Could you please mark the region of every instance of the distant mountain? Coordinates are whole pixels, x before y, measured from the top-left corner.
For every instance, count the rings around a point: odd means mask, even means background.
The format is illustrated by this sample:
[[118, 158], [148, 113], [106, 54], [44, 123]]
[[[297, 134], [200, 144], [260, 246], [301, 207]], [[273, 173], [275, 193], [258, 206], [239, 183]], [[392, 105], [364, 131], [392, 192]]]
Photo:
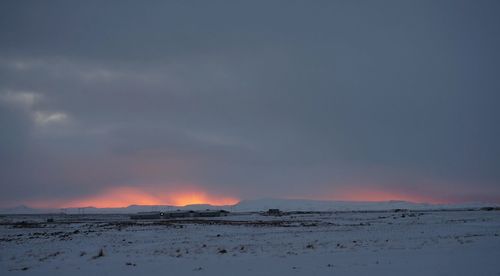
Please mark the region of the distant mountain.
[[279, 209], [285, 211], [348, 211], [405, 209], [418, 210], [443, 209], [462, 208], [478, 208], [490, 206], [500, 206], [497, 204], [475, 203], [459, 204], [438, 204], [416, 203], [404, 201], [390, 201], [372, 202], [350, 201], [335, 201], [315, 200], [293, 199], [266, 198], [268, 199], [244, 200], [234, 205], [229, 205], [217, 206], [206, 204], [197, 204], [182, 206], [158, 205], [131, 205], [127, 207], [117, 208], [104, 208], [88, 207], [74, 208], [52, 209], [39, 209], [33, 208], [23, 205], [11, 208], [0, 209], [0, 214], [40, 214], [55, 213], [78, 214], [131, 214], [140, 212], [161, 211], [186, 210], [204, 210], [208, 209], [212, 210], [219, 209], [235, 212], [263, 211], [270, 209]]
[[187, 210], [204, 210], [208, 209], [212, 210], [219, 209], [230, 210], [231, 206], [227, 205], [221, 206], [215, 206], [207, 204], [194, 204], [192, 205], [181, 206], [159, 205], [131, 205], [127, 207], [115, 208], [98, 208], [90, 206], [86, 207], [74, 208], [48, 209], [31, 208], [23, 205], [17, 207], [0, 209], [0, 214], [52, 214], [56, 213], [77, 214], [129, 214], [141, 212], [160, 211]]
[[315, 200], [293, 199], [285, 199], [267, 198], [269, 199], [244, 200], [232, 207], [233, 211], [246, 211], [265, 210], [274, 208], [286, 211], [349, 211], [372, 210], [410, 209], [415, 210], [461, 208], [478, 208], [487, 206], [491, 206], [491, 204], [476, 203], [462, 204], [451, 204], [447, 205], [409, 202], [405, 201], [389, 201], [373, 202], [351, 201], [329, 201]]

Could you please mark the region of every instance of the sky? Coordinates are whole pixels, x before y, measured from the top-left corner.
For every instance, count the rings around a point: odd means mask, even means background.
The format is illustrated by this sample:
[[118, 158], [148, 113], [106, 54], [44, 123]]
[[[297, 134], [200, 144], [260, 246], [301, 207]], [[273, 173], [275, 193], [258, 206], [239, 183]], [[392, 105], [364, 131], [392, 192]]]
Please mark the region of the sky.
[[445, 0], [323, 1], [0, 1], [0, 208], [21, 205], [55, 208], [77, 206], [115, 207], [133, 204], [182, 204], [197, 203], [232, 204], [243, 199], [272, 198], [297, 198], [331, 200], [404, 200], [435, 203], [500, 202], [500, 1]]

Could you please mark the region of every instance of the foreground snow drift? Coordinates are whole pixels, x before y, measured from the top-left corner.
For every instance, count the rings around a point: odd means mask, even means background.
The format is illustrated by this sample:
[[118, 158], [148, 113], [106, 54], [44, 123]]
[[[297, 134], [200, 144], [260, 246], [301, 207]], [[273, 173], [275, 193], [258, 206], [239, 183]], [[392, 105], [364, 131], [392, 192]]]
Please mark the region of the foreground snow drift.
[[[145, 275], [149, 274], [194, 275], [391, 275], [500, 275], [500, 213], [496, 211], [430, 211], [404, 212], [359, 212], [294, 214], [280, 217], [272, 217], [255, 214], [243, 214], [220, 218], [153, 221], [131, 221], [125, 216], [100, 215], [51, 217], [41, 216], [6, 216], [1, 218], [0, 233], [0, 275], [91, 275]], [[47, 223], [48, 217], [55, 220]]]

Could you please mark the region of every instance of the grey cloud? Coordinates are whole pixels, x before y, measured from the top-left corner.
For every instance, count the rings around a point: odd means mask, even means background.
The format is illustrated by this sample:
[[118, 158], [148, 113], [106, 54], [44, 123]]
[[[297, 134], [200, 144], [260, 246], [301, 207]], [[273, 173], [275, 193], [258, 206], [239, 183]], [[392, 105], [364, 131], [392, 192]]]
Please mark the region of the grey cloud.
[[[14, 198], [20, 201], [30, 198], [54, 196], [61, 197], [95, 193], [107, 186], [192, 182], [216, 190], [224, 190], [243, 198], [275, 196], [287, 191], [290, 196], [318, 196], [353, 184], [390, 189], [404, 189], [425, 193], [439, 193], [438, 197], [465, 200], [499, 199], [500, 130], [498, 126], [499, 76], [500, 53], [499, 6], [495, 1], [391, 1], [382, 3], [368, 2], [320, 1], [309, 3], [284, 1], [258, 2], [218, 1], [207, 3], [178, 3], [96, 2], [74, 3], [56, 1], [49, 3], [7, 1], [0, 4], [0, 91], [31, 91], [40, 97], [27, 111], [11, 100], [0, 102], [1, 137], [2, 193], [0, 200]], [[67, 117], [67, 124], [36, 125], [32, 117], [34, 112], [41, 112], [42, 119]], [[153, 169], [141, 170], [145, 163]]]

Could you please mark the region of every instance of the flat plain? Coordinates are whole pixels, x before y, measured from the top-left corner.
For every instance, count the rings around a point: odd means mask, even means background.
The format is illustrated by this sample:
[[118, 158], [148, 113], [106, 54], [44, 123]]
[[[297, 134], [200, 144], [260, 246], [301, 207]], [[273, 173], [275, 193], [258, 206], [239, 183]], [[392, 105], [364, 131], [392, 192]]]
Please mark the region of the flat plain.
[[0, 275], [7, 275], [357, 275], [500, 275], [500, 211], [462, 210], [418, 211], [392, 210], [387, 211], [353, 212], [315, 212], [287, 213], [282, 216], [266, 216], [256, 212], [232, 213], [228, 216], [213, 218], [194, 218], [163, 220], [132, 220], [126, 215], [7, 215], [0, 217]]

